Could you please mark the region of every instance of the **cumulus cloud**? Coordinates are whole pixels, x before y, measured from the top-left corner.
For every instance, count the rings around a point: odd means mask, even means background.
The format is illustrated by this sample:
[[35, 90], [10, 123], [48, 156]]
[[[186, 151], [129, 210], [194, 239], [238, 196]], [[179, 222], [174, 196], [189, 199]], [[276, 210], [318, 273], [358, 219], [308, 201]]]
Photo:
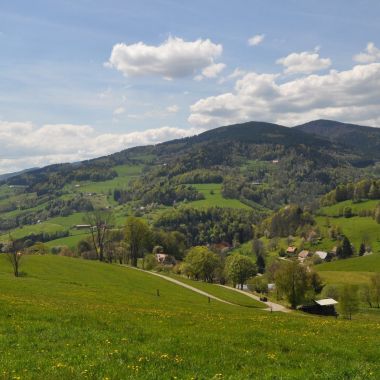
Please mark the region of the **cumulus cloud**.
[[221, 71], [224, 67], [222, 63], [216, 63], [215, 60], [221, 56], [223, 49], [222, 45], [213, 43], [210, 39], [200, 39], [193, 41], [186, 41], [177, 37], [169, 37], [165, 42], [157, 46], [147, 45], [142, 42], [128, 45], [123, 43], [116, 44], [113, 48], [109, 60], [106, 65], [114, 68], [121, 72], [126, 76], [158, 76], [167, 79], [179, 78], [194, 75], [198, 72], [206, 71], [203, 75], [209, 74], [213, 75]]
[[248, 45], [251, 46], [256, 46], [262, 43], [265, 37], [265, 35], [263, 34], [258, 34], [253, 36], [248, 39]]
[[380, 61], [380, 49], [376, 47], [374, 43], [373, 42], [369, 42], [366, 47], [365, 52], [362, 52], [354, 56], [354, 60], [357, 62], [362, 63], [370, 63], [378, 61]]
[[0, 173], [5, 173], [29, 167], [39, 166], [61, 162], [71, 162], [106, 155], [133, 146], [153, 144], [173, 139], [185, 137], [200, 133], [204, 129], [198, 128], [184, 129], [166, 126], [154, 129], [124, 133], [98, 133], [92, 126], [86, 125], [58, 124], [49, 124], [37, 126], [29, 122], [12, 122], [0, 121], [0, 139], [2, 143], [2, 149], [0, 159]]
[[326, 69], [331, 66], [331, 60], [328, 58], [320, 58], [318, 51], [310, 52], [305, 52], [298, 53], [292, 53], [285, 57], [279, 59], [275, 62], [284, 66], [284, 72], [287, 74], [293, 74], [297, 73], [310, 74], [314, 72]]
[[166, 110], [169, 113], [177, 113], [179, 110], [179, 106], [177, 105], [171, 105], [167, 107]]
[[124, 113], [125, 113], [126, 109], [123, 107], [119, 107], [117, 108], [113, 111], [114, 116], [115, 115], [120, 115]]
[[318, 118], [329, 118], [371, 125], [380, 125], [380, 62], [366, 65], [358, 65], [349, 70], [339, 72], [334, 70], [324, 75], [315, 74], [286, 81], [277, 74], [259, 74], [252, 71], [236, 81], [233, 91], [201, 99], [191, 106], [189, 120], [192, 125], [211, 127], [232, 123], [253, 120], [271, 121], [286, 125], [292, 125]]

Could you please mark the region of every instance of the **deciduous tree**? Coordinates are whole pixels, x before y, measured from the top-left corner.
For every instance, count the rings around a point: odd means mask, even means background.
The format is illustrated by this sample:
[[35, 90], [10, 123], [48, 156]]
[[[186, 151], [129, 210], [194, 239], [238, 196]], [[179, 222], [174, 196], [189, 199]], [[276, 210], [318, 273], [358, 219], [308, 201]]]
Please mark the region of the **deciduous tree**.
[[339, 300], [339, 307], [341, 312], [344, 317], [351, 320], [352, 319], [352, 315], [356, 313], [359, 309], [359, 303], [358, 290], [355, 286], [351, 285], [344, 285], [341, 290]]
[[255, 264], [251, 258], [243, 255], [237, 254], [233, 254], [226, 259], [225, 270], [228, 280], [232, 281], [234, 288], [238, 283], [240, 286], [243, 290], [243, 286], [249, 278], [253, 277], [257, 272], [257, 268]]
[[220, 264], [220, 260], [217, 254], [213, 252], [206, 247], [201, 246], [197, 246], [191, 248], [188, 252], [184, 260], [185, 266], [185, 272], [191, 277], [198, 280], [200, 279], [209, 282], [213, 282], [214, 277], [217, 269]]

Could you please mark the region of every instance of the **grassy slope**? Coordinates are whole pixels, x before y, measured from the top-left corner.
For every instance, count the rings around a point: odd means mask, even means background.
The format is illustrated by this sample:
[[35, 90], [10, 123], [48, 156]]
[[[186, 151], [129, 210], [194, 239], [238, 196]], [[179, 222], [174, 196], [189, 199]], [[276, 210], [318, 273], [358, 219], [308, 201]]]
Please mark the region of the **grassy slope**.
[[[236, 199], [226, 199], [222, 197], [221, 190], [222, 184], [195, 184], [194, 187], [199, 191], [204, 194], [205, 198], [204, 200], [200, 200], [187, 203], [194, 207], [204, 208], [216, 206], [220, 207], [241, 208], [246, 209], [250, 209], [250, 207], [244, 204]], [[214, 194], [209, 193], [213, 191]]]
[[[204, 297], [153, 276], [126, 268], [68, 258], [47, 256], [43, 257], [25, 257], [24, 268], [28, 276], [14, 279], [5, 263], [4, 258], [0, 257], [0, 336], [0, 366], [3, 378], [77, 379], [82, 378], [105, 379], [175, 379], [217, 379], [288, 378], [329, 379], [359, 379], [375, 378], [380, 369], [378, 337], [379, 325], [374, 322], [339, 320], [306, 316], [273, 314], [253, 309], [207, 301]], [[156, 288], [160, 289], [161, 297], [155, 295]]]
[[348, 201], [341, 202], [331, 206], [323, 207], [320, 210], [320, 214], [333, 217], [342, 215], [343, 213], [344, 208], [349, 207], [351, 208], [353, 213], [358, 213], [359, 211], [366, 210], [372, 210], [379, 204], [379, 200], [370, 200], [357, 203], [350, 200], [346, 200]]
[[[376, 221], [370, 217], [357, 217], [347, 218], [341, 217], [343, 218], [335, 218], [330, 220], [330, 225], [340, 226], [343, 233], [348, 237], [357, 250], [364, 239], [369, 241], [372, 248], [373, 252], [380, 252], [380, 225], [376, 223]], [[330, 249], [337, 244], [337, 243], [329, 239], [325, 239], [317, 248], [326, 249]], [[326, 217], [317, 217], [316, 220], [319, 228], [327, 234], [326, 221]]]
[[327, 283], [344, 284], [359, 284], [368, 283], [370, 278], [374, 272], [380, 272], [380, 253], [376, 253], [371, 255], [367, 256], [335, 261], [328, 263], [321, 264], [315, 267], [320, 273], [322, 277]]
[[380, 272], [380, 254], [373, 254], [367, 256], [335, 261], [318, 265], [318, 271], [351, 271], [374, 272]]

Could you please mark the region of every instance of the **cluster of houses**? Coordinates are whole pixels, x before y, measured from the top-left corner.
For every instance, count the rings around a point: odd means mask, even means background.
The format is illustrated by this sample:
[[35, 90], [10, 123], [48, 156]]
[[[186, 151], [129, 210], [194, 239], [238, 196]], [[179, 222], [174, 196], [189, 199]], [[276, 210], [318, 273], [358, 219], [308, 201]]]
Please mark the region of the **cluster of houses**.
[[302, 250], [298, 251], [297, 247], [293, 246], [289, 246], [286, 251], [286, 254], [290, 257], [297, 257], [300, 262], [304, 261], [308, 258], [313, 256], [317, 256], [323, 261], [329, 261], [333, 257], [336, 255], [336, 247], [329, 251], [317, 251], [313, 252], [308, 250]]

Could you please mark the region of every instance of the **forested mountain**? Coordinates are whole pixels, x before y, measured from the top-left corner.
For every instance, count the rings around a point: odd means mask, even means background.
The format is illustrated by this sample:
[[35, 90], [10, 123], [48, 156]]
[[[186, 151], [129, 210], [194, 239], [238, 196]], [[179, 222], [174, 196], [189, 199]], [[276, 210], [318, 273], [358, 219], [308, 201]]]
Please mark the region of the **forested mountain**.
[[376, 128], [357, 125], [328, 120], [315, 120], [299, 126], [295, 127], [297, 130], [323, 138], [334, 143], [348, 147], [352, 149], [366, 161], [380, 159], [380, 129]]
[[[194, 190], [177, 187], [182, 184], [223, 182], [223, 196], [227, 198], [236, 198], [254, 202], [273, 208], [291, 202], [304, 203], [342, 183], [360, 179], [365, 174], [376, 172], [376, 159], [380, 154], [377, 149], [380, 132], [374, 128], [356, 126], [330, 121], [319, 120], [293, 128], [262, 122], [251, 122], [217, 128], [192, 137], [170, 141], [152, 146], [132, 148], [108, 156], [73, 164], [64, 164], [54, 165], [13, 176], [4, 181], [9, 185], [25, 186], [26, 192], [35, 192], [39, 195], [60, 193], [64, 186], [75, 181], [105, 181], [114, 179], [119, 175], [113, 168], [118, 165], [139, 164], [144, 165], [143, 175], [131, 182], [129, 187], [118, 193], [119, 201], [141, 200], [145, 203], [155, 202], [167, 204], [189, 198], [194, 200], [199, 199]], [[354, 143], [360, 147], [352, 149]]]

